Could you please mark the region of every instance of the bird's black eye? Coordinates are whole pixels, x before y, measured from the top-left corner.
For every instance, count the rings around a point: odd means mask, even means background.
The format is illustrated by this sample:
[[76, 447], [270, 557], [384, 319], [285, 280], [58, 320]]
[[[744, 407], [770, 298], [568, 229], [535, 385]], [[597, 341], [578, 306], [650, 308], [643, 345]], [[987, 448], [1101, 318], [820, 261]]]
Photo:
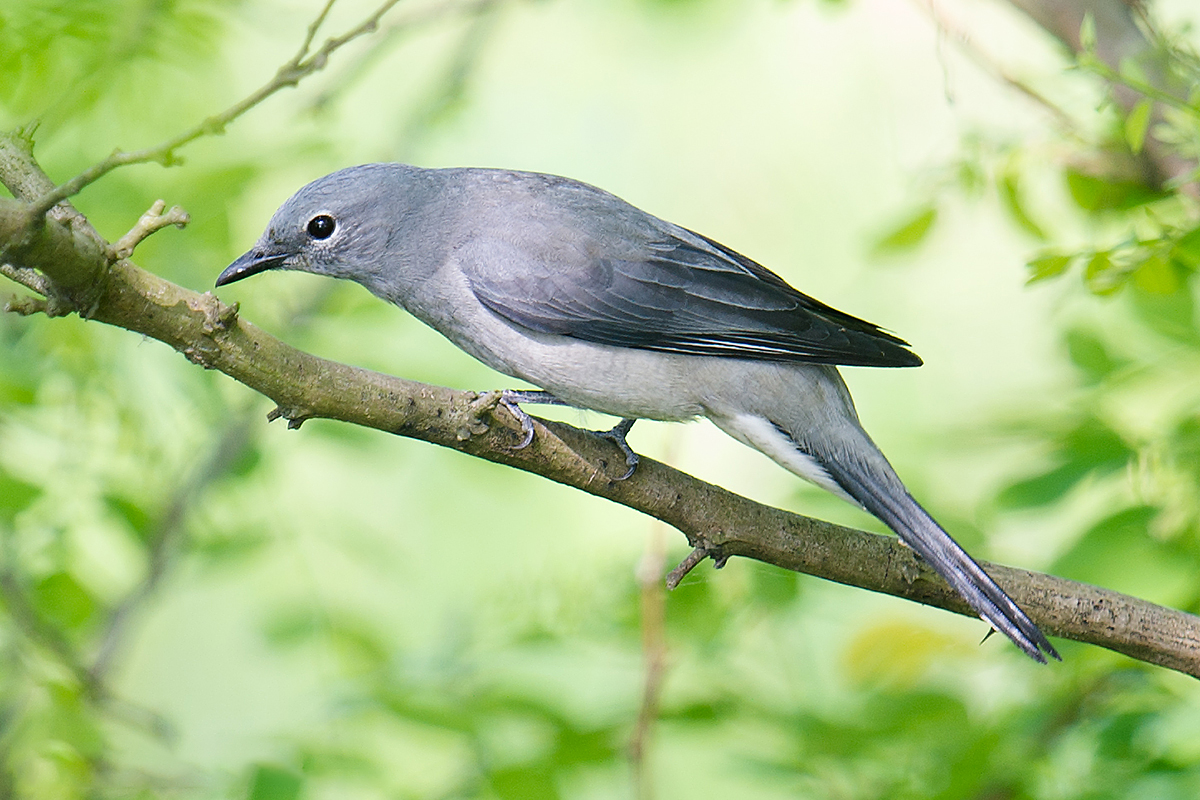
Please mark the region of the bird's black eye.
[[322, 240], [329, 238], [333, 234], [336, 224], [334, 218], [327, 214], [321, 214], [312, 218], [307, 225], [307, 232], [313, 239]]

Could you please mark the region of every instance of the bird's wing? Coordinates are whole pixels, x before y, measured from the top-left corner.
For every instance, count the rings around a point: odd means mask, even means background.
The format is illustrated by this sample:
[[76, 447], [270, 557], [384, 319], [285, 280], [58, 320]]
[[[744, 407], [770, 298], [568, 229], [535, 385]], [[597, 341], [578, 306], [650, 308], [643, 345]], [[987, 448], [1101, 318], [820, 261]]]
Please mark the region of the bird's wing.
[[456, 255], [477, 298], [494, 313], [529, 329], [602, 344], [697, 355], [864, 366], [919, 366], [922, 362], [903, 341], [872, 324], [839, 311], [801, 293], [761, 265], [716, 242], [680, 227], [659, 231], [632, 246], [626, 238], [619, 247], [607, 246], [601, 238], [568, 233], [548, 246], [542, 236], [535, 247], [497, 237], [479, 237]]

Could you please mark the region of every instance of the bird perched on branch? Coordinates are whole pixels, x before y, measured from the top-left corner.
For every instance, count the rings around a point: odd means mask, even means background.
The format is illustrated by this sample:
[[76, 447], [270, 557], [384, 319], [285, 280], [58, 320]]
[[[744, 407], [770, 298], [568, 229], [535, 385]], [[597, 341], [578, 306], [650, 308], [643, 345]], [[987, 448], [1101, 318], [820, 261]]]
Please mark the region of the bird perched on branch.
[[921, 365], [904, 340], [802, 294], [766, 268], [711, 239], [657, 218], [591, 185], [552, 175], [491, 169], [425, 169], [399, 164], [370, 164], [341, 170], [306, 185], [278, 209], [258, 243], [220, 274], [218, 287], [270, 269], [297, 270], [356, 281], [379, 297], [405, 309], [491, 368], [538, 386], [543, 392], [506, 394], [506, 401], [534, 431], [516, 402], [555, 402], [614, 415], [624, 422], [607, 435], [620, 443], [632, 472], [637, 460], [623, 439], [634, 419], [685, 420], [704, 415], [732, 437], [764, 453], [788, 470], [875, 514], [949, 582], [981, 617], [1039, 663], [1059, 655], [1033, 622], [915, 501], [860, 424], [850, 395], [835, 365], [898, 367]]

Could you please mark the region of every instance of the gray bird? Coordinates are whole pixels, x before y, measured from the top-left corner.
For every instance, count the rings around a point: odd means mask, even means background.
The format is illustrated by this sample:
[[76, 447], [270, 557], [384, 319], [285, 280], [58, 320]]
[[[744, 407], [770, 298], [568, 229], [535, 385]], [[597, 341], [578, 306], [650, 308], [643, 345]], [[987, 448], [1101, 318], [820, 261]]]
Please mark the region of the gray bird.
[[489, 367], [540, 387], [544, 392], [511, 394], [517, 401], [555, 402], [614, 415], [625, 421], [609, 434], [620, 441], [632, 467], [637, 463], [622, 436], [638, 418], [678, 421], [704, 416], [739, 441], [762, 452], [787, 469], [874, 514], [941, 574], [981, 617], [1039, 663], [1060, 656], [1022, 610], [915, 501], [862, 427], [836, 365], [896, 367], [921, 365], [905, 341], [801, 293], [758, 263], [708, 238], [644, 212], [598, 188], [560, 176], [492, 169], [425, 169], [399, 164], [371, 164], [341, 170], [306, 185], [278, 209], [258, 243], [219, 275], [218, 287], [270, 269], [296, 270], [354, 280], [379, 297], [404, 308]]

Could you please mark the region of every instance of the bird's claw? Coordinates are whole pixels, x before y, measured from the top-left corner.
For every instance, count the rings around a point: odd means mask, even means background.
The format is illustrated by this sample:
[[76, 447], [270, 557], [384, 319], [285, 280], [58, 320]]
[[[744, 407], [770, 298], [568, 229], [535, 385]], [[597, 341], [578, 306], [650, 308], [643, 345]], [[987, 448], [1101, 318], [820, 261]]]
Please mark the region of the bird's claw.
[[626, 473], [616, 480], [623, 481], [634, 475], [640, 460], [638, 455], [631, 449], [626, 440], [626, 436], [637, 419], [625, 418], [610, 430], [596, 433], [601, 437], [611, 441], [624, 453], [627, 469]]
[[512, 449], [517, 450], [523, 450], [532, 443], [534, 436], [534, 424], [531, 416], [521, 409], [519, 403], [530, 399], [527, 392], [521, 392], [510, 390], [502, 390], [498, 404], [507, 410], [520, 423], [522, 434], [522, 440]]

